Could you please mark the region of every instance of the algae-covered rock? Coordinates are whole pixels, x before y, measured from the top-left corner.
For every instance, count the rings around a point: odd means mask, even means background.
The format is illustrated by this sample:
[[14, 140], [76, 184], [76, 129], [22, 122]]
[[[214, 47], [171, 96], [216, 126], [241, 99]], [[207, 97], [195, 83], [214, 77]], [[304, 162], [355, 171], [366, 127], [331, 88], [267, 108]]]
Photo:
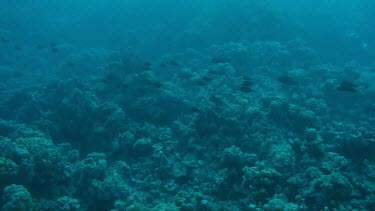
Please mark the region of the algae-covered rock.
[[67, 196], [62, 196], [55, 201], [57, 201], [57, 205], [56, 210], [59, 211], [78, 211], [82, 210], [80, 204], [78, 200]]
[[16, 177], [18, 173], [18, 165], [11, 160], [10, 159], [2, 158], [0, 156], [0, 179], [1, 177], [3, 181], [7, 179], [11, 179], [12, 177]]
[[33, 203], [32, 198], [29, 192], [24, 186], [20, 185], [13, 184], [4, 188], [3, 192], [2, 197], [4, 204], [1, 208], [2, 211], [28, 211], [32, 209]]
[[142, 139], [138, 139], [133, 145], [133, 153], [135, 153], [135, 155], [140, 156], [151, 155], [153, 151], [153, 147], [152, 146], [153, 144], [151, 139], [145, 138], [140, 138]]
[[301, 207], [296, 204], [288, 202], [287, 197], [283, 194], [275, 194], [272, 199], [269, 200], [268, 203], [263, 206], [263, 209], [266, 211], [295, 211], [302, 210]]

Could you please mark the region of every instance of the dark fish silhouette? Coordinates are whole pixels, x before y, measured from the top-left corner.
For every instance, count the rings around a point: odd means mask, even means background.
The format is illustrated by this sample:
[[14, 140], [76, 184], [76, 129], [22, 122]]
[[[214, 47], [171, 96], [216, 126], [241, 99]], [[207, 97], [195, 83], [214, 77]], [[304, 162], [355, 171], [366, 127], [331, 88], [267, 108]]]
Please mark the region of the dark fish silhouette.
[[248, 86], [248, 87], [253, 85], [253, 83], [249, 80], [247, 79], [243, 81], [242, 86]]
[[254, 91], [251, 87], [245, 86], [241, 86], [240, 91], [245, 93], [249, 93]]
[[168, 66], [164, 63], [160, 63], [159, 66], [161, 68], [166, 68]]
[[208, 72], [208, 74], [213, 75], [217, 75], [220, 73], [218, 71], [213, 69], [209, 69]]
[[211, 63], [216, 64], [225, 63], [229, 62], [224, 58], [221, 58], [215, 57], [211, 59]]
[[159, 66], [161, 68], [165, 68], [173, 66], [177, 67], [175, 66], [180, 66], [180, 64], [175, 60], [171, 59], [171, 60], [160, 63]]
[[61, 51], [56, 47], [52, 47], [51, 50], [52, 53], [57, 53]]
[[22, 50], [21, 46], [17, 45], [15, 45], [14, 48], [16, 51], [21, 51]]
[[213, 80], [214, 79], [206, 75], [205, 75], [201, 77], [196, 81], [196, 84], [199, 86], [204, 86], [209, 85], [207, 84]]
[[207, 82], [203, 80], [199, 80], [195, 83], [199, 86], [206, 86], [207, 84]]
[[356, 85], [354, 83], [346, 81], [343, 81], [336, 89], [336, 90], [346, 92], [358, 92], [357, 88], [356, 90]]
[[173, 66], [180, 66], [180, 65], [177, 61], [172, 59], [172, 60], [169, 61], [169, 64]]
[[59, 47], [57, 42], [52, 42], [49, 47], [50, 47], [50, 51], [53, 53], [59, 53], [60, 51], [61, 50], [57, 47]]
[[69, 67], [74, 67], [75, 65], [73, 62], [69, 61], [65, 64]]
[[283, 76], [279, 76], [277, 79], [280, 83], [290, 86], [299, 84], [297, 83], [299, 82], [295, 79], [291, 77], [286, 75], [281, 75]]
[[202, 111], [200, 109], [196, 107], [192, 107], [191, 110], [191, 111], [195, 113], [199, 113]]
[[5, 37], [0, 37], [0, 39], [2, 43], [6, 43], [10, 41]]
[[23, 76], [23, 73], [18, 71], [16, 71], [12, 69], [4, 68], [0, 68], [0, 80], [1, 82], [13, 79], [18, 78]]
[[219, 106], [223, 105], [223, 100], [219, 97], [213, 95], [209, 97], [209, 101], [215, 104], [215, 105], [219, 105]]
[[201, 76], [201, 80], [206, 81], [204, 82], [209, 82], [213, 80], [213, 79], [207, 76], [203, 76], [202, 78]]
[[41, 50], [45, 49], [45, 46], [41, 44], [37, 44], [36, 48], [39, 50]]
[[147, 85], [152, 86], [158, 88], [160, 88], [164, 85], [160, 82], [158, 81], [153, 81], [149, 79], [145, 78], [144, 81]]
[[146, 92], [146, 90], [141, 88], [137, 88], [135, 91], [136, 93], [141, 94], [145, 94]]
[[162, 83], [158, 81], [154, 81], [152, 84], [153, 86], [157, 88], [160, 88], [164, 85]]
[[144, 71], [148, 71], [152, 70], [152, 69], [151, 65], [152, 67], [151, 63], [147, 62], [143, 64], [143, 69]]
[[255, 91], [252, 88], [253, 83], [250, 79], [245, 77], [244, 81], [242, 83], [242, 87], [241, 85], [240, 91], [245, 93], [249, 93]]

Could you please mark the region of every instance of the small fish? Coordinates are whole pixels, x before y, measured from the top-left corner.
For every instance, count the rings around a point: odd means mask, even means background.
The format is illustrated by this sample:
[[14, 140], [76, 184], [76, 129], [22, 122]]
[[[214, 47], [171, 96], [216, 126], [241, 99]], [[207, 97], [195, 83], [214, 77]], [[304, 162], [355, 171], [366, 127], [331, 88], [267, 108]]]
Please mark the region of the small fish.
[[122, 82], [121, 85], [120, 85], [123, 90], [125, 90], [129, 88], [129, 84], [125, 82]]
[[202, 80], [199, 80], [195, 83], [199, 86], [206, 86], [207, 84], [207, 82]]
[[15, 48], [14, 49], [17, 51], [21, 51], [22, 50], [21, 46], [17, 45], [13, 47]]
[[195, 113], [199, 113], [202, 111], [200, 109], [194, 106], [194, 107], [191, 108], [191, 111]]
[[209, 101], [215, 104], [216, 105], [220, 106], [223, 105], [223, 100], [219, 97], [213, 95], [209, 97]]
[[253, 85], [253, 83], [248, 79], [247, 79], [243, 81], [242, 86], [247, 86], [248, 87]]
[[167, 68], [169, 65], [169, 67], [174, 66], [180, 66], [180, 64], [175, 60], [172, 59], [168, 61], [165, 61], [159, 64], [159, 67], [162, 68]]
[[160, 63], [159, 66], [161, 68], [166, 68], [168, 66], [164, 63]]
[[213, 75], [217, 75], [220, 73], [218, 71], [213, 69], [209, 69], [208, 72], [209, 74]]
[[336, 90], [346, 92], [358, 92], [357, 88], [356, 90], [356, 85], [354, 83], [346, 81], [343, 81], [336, 89]]
[[45, 46], [41, 44], [37, 44], [36, 48], [39, 50], [41, 50], [45, 49]]
[[244, 93], [249, 93], [255, 91], [249, 86], [241, 86], [240, 91]]
[[18, 78], [23, 76], [23, 73], [21, 72], [15, 71], [13, 74], [14, 79], [15, 78]]
[[164, 85], [160, 82], [158, 81], [153, 81], [149, 79], [145, 78], [144, 81], [147, 85], [157, 87], [155, 88], [160, 88]]
[[65, 64], [69, 67], [74, 67], [75, 65], [73, 62], [69, 61]]
[[161, 88], [163, 85], [161, 82], [157, 81], [156, 81], [152, 83], [153, 86], [157, 88]]
[[138, 88], [134, 91], [136, 91], [136, 93], [141, 94], [145, 94], [146, 92], [146, 90], [142, 88]]
[[56, 47], [52, 47], [51, 50], [52, 53], [57, 53], [61, 51]]
[[6, 43], [10, 41], [5, 37], [0, 37], [0, 39], [2, 43]]
[[152, 69], [151, 65], [152, 67], [151, 63], [147, 62], [143, 64], [143, 69], [144, 71], [148, 71], [152, 70]]
[[23, 73], [9, 68], [10, 69], [6, 68], [1, 68], [0, 71], [0, 82], [8, 81], [9, 80], [22, 77], [23, 75]]
[[145, 78], [143, 79], [146, 84], [148, 85], [152, 85], [153, 82], [149, 79], [147, 78]]
[[172, 60], [169, 61], [169, 64], [173, 66], [180, 66], [180, 65], [177, 61], [172, 59]]
[[359, 39], [360, 37], [357, 33], [353, 32], [349, 32], [345, 35], [349, 38], [352, 39]]
[[212, 81], [212, 78], [208, 77], [209, 76], [204, 76], [200, 79], [206, 82], [208, 82]]
[[277, 79], [280, 83], [290, 86], [299, 84], [298, 83], [298, 81], [291, 77], [286, 75], [281, 75], [283, 76], [279, 76]]
[[253, 85], [253, 82], [248, 77], [244, 76], [244, 81], [243, 79], [242, 85], [240, 89], [240, 91], [245, 93], [249, 93], [254, 91], [251, 86]]
[[225, 63], [229, 62], [225, 59], [223, 58], [219, 58], [215, 57], [211, 59], [211, 63], [216, 64]]

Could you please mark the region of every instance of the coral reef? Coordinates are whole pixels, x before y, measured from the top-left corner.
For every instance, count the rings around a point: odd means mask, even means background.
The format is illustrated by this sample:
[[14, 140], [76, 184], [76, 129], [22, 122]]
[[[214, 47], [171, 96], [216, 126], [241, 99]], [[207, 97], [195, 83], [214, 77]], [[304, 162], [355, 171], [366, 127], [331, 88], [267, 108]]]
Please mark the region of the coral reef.
[[[231, 42], [213, 45], [202, 50], [193, 50], [167, 55], [154, 62], [148, 62], [135, 55], [92, 50], [93, 55], [76, 55], [74, 62], [94, 62], [73, 67], [85, 71], [75, 74], [73, 70], [59, 80], [53, 77], [40, 83], [33, 82], [28, 85], [12, 68], [0, 67], [2, 97], [0, 101], [0, 182], [2, 210], [248, 210], [371, 210], [375, 205], [374, 197], [375, 141], [373, 106], [374, 90], [361, 84], [357, 92], [346, 93], [336, 88], [349, 77], [364, 83], [371, 77], [366, 68], [355, 64], [338, 65], [321, 63], [315, 50], [307, 46], [303, 40], [293, 39], [286, 42], [279, 41]], [[98, 69], [89, 71], [93, 65]], [[16, 89], [14, 83], [21, 85]]]
[[25, 187], [21, 185], [17, 185], [13, 184], [4, 188], [2, 192], [2, 197], [3, 205], [0, 210], [9, 211], [24, 211], [31, 210], [33, 206], [33, 201], [31, 196], [29, 192]]

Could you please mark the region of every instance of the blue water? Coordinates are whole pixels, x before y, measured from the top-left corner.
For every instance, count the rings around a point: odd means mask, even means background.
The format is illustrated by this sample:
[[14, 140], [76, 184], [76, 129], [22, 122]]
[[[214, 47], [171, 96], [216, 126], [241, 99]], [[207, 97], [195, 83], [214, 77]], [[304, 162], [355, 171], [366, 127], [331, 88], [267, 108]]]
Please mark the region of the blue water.
[[226, 210], [283, 210], [375, 210], [375, 62], [375, 2], [368, 0], [319, 0], [313, 1], [283, 0], [211, 0], [201, 1], [159, 0], [84, 0], [46, 1], [38, 0], [12, 1], [0, 1], [0, 211], [54, 210], [181, 210], [185, 211]]

